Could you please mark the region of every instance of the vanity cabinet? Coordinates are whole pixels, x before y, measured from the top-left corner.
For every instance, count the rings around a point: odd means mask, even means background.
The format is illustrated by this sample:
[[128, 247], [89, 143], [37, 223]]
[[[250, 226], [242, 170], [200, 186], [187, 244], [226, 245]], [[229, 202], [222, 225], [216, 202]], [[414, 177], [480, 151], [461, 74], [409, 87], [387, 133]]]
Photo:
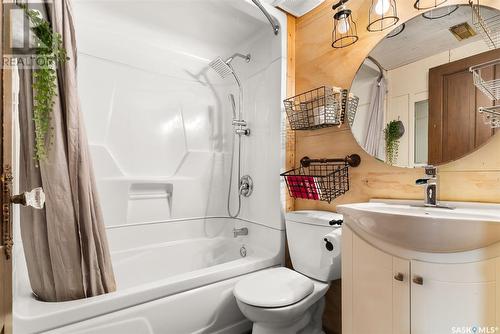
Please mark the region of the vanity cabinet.
[[500, 301], [500, 293], [496, 290], [499, 285], [500, 268], [498, 258], [479, 262], [442, 264], [404, 259], [378, 249], [354, 234], [348, 226], [344, 224], [342, 240], [342, 285], [343, 334], [406, 334], [453, 333], [453, 328], [480, 326], [496, 327], [499, 320], [497, 305]]
[[497, 259], [478, 262], [454, 264], [441, 264], [411, 261], [411, 269], [413, 278], [417, 277], [422, 279], [422, 284], [411, 283], [411, 333], [419, 334], [436, 333], [452, 333], [452, 327], [470, 327], [475, 326], [496, 327], [497, 320], [495, 315], [499, 298], [496, 288], [498, 284], [497, 271]]

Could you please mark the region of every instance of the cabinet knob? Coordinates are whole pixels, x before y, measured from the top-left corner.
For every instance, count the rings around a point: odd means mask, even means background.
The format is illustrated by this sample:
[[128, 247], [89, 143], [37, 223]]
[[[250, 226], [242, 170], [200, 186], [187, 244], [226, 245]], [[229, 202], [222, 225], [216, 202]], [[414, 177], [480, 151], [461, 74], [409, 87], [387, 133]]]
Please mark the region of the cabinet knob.
[[404, 274], [402, 273], [398, 273], [394, 275], [394, 279], [401, 282], [404, 281]]
[[423, 277], [419, 276], [414, 276], [413, 279], [413, 283], [417, 284], [418, 285], [423, 285]]

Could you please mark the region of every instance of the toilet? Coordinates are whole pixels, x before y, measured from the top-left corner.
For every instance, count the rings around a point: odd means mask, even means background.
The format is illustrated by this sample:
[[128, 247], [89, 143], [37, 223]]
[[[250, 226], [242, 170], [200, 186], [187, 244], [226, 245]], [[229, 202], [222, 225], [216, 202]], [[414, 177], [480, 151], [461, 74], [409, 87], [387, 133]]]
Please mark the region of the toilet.
[[320, 211], [295, 211], [286, 214], [286, 230], [290, 255], [294, 270], [282, 267], [263, 270], [255, 273], [239, 281], [234, 288], [233, 292], [240, 310], [253, 324], [252, 334], [290, 334], [294, 333], [309, 334], [315, 334], [324, 333], [322, 329], [322, 318], [324, 307], [324, 296], [329, 288], [330, 282], [340, 278], [340, 243], [342, 215], [330, 212]]

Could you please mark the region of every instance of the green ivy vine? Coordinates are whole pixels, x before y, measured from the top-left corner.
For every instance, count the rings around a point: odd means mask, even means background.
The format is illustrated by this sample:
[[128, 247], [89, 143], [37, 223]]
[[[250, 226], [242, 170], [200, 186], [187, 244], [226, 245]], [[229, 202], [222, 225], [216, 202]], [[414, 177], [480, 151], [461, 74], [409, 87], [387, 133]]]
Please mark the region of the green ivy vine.
[[393, 120], [387, 124], [384, 130], [385, 140], [386, 163], [393, 165], [397, 162], [399, 150], [399, 146], [400, 142], [399, 139], [401, 138], [400, 127], [400, 121]]
[[53, 31], [49, 22], [42, 17], [38, 11], [30, 9], [25, 5], [20, 5], [31, 22], [33, 32], [36, 39], [36, 65], [33, 74], [33, 87], [34, 91], [33, 104], [33, 118], [35, 130], [35, 136], [34, 159], [38, 161], [46, 161], [48, 149], [46, 145], [48, 140], [50, 146], [53, 144], [53, 128], [51, 125], [51, 117], [57, 94], [57, 76], [56, 67], [65, 63], [69, 59], [64, 48], [61, 34]]

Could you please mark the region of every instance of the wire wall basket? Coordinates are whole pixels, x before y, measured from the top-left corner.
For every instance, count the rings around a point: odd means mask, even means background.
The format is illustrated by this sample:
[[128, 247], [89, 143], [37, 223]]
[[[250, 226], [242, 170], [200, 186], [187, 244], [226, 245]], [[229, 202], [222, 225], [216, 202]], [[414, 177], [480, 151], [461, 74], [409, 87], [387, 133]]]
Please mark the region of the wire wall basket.
[[284, 100], [284, 104], [288, 119], [292, 130], [310, 130], [334, 126], [342, 124], [344, 120], [344, 115], [342, 105], [343, 97], [346, 93], [339, 89], [324, 86]]
[[329, 203], [333, 200], [349, 191], [349, 166], [355, 167], [359, 166], [361, 159], [358, 155], [352, 155], [342, 159], [310, 159], [306, 157], [301, 160], [301, 167], [280, 174], [285, 180], [290, 196], [294, 198], [301, 199], [325, 201]]
[[492, 12], [484, 7], [480, 6], [479, 0], [474, 1], [470, 0], [469, 3], [472, 8], [472, 21], [474, 26], [490, 49], [495, 49], [500, 47], [500, 14], [491, 14]]
[[484, 72], [486, 70], [488, 70], [497, 65], [500, 65], [500, 59], [496, 60], [485, 63], [471, 67], [470, 70], [473, 74], [474, 85], [485, 95], [491, 100], [494, 101], [500, 100], [500, 79], [490, 79], [492, 80], [485, 79]]
[[[499, 104], [500, 100], [500, 79], [485, 79], [485, 70], [491, 77], [491, 73], [495, 73], [494, 68], [500, 64], [500, 59], [499, 59], [471, 67], [470, 70], [472, 72], [473, 76], [474, 85], [495, 104]], [[495, 105], [497, 106], [479, 107], [478, 111], [486, 125], [488, 125], [492, 128], [500, 128], [500, 105]]]
[[348, 100], [347, 97], [347, 93], [345, 97], [343, 100], [343, 108], [345, 111], [345, 116], [347, 119], [349, 126], [352, 127], [354, 123], [355, 118], [359, 103], [359, 97], [349, 94]]
[[479, 108], [479, 112], [482, 116], [483, 120], [485, 124], [490, 126], [493, 128], [500, 128], [500, 106], [494, 106], [492, 107], [481, 107]]

